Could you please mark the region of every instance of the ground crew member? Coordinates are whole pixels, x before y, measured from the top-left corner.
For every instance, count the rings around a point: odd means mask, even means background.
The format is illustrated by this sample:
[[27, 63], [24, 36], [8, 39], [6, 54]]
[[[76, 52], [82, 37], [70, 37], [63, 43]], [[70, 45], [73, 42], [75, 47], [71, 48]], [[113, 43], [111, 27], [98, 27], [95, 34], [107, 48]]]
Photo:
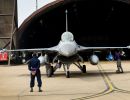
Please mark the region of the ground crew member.
[[35, 80], [35, 77], [37, 77], [38, 86], [39, 88], [39, 92], [42, 92], [41, 88], [42, 84], [41, 76], [40, 67], [40, 61], [37, 56], [36, 53], [33, 53], [32, 57], [33, 56], [29, 62], [28, 64], [28, 68], [31, 72], [31, 76], [30, 74], [31, 78], [30, 83], [30, 88], [31, 88], [30, 92], [33, 92], [33, 88], [35, 83], [34, 84]]
[[121, 63], [121, 55], [122, 57], [121, 51], [117, 50], [116, 50], [115, 54], [115, 58], [117, 61], [117, 71], [115, 72], [119, 73], [123, 73], [123, 69]]

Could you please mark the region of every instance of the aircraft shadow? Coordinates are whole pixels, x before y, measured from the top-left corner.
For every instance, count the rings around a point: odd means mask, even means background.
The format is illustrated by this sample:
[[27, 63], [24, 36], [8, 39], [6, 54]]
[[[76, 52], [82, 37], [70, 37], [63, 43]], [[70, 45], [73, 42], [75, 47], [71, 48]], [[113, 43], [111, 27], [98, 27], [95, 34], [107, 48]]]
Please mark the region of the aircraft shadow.
[[[70, 71], [70, 78], [84, 78], [95, 77], [93, 78], [97, 77], [101, 77], [101, 72], [98, 71], [100, 70], [94, 70], [92, 71], [88, 71], [85, 73], [80, 72], [82, 71]], [[104, 73], [110, 76], [120, 74], [126, 74], [130, 73], [130, 71], [124, 71], [124, 73], [116, 73], [116, 70], [115, 72], [112, 70], [103, 70], [106, 72]], [[52, 78], [61, 77], [66, 77], [65, 72], [63, 71], [59, 71], [61, 72], [55, 72], [53, 76], [52, 77]], [[27, 74], [21, 74], [18, 76], [23, 77], [28, 76], [29, 78], [30, 74], [29, 73]], [[43, 76], [47, 77], [46, 74], [47, 73], [42, 73], [41, 76], [42, 76], [45, 77]]]

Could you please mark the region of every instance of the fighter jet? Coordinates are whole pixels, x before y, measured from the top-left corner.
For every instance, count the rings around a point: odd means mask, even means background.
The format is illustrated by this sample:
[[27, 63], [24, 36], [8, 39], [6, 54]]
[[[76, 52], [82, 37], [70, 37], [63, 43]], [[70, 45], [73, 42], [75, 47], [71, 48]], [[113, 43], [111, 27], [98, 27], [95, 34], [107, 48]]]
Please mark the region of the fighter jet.
[[[113, 49], [122, 48], [120, 49], [126, 48], [130, 48], [128, 47], [87, 47], [79, 45], [78, 45], [74, 39], [74, 35], [70, 32], [68, 30], [68, 25], [67, 12], [68, 14], [67, 10], [65, 11], [66, 17], [66, 31], [61, 35], [61, 39], [58, 44], [59, 45], [53, 46], [55, 47], [45, 48], [28, 49], [21, 49], [9, 50], [5, 50], [9, 52], [24, 51], [41, 51], [45, 52], [44, 51], [48, 53], [51, 52], [55, 52], [57, 53], [55, 57], [54, 56], [52, 64], [53, 63], [57, 63], [55, 64], [57, 65], [53, 66], [52, 67], [51, 62], [48, 61], [49, 58], [47, 54], [44, 55], [46, 56], [42, 56], [42, 54], [39, 58], [40, 62], [45, 64], [46, 68], [46, 73], [48, 77], [51, 77], [53, 75], [57, 68], [61, 68], [62, 65], [63, 67], [67, 78], [71, 77], [70, 76], [70, 72], [69, 69], [71, 64], [73, 64], [77, 66], [83, 73], [86, 73], [86, 65], [81, 65], [80, 62], [84, 62], [83, 57], [79, 55], [79, 52], [82, 52], [90, 49], [94, 50], [99, 49]], [[98, 64], [99, 60], [98, 56], [95, 54], [93, 54], [91, 55], [89, 60], [91, 64], [96, 65]]]

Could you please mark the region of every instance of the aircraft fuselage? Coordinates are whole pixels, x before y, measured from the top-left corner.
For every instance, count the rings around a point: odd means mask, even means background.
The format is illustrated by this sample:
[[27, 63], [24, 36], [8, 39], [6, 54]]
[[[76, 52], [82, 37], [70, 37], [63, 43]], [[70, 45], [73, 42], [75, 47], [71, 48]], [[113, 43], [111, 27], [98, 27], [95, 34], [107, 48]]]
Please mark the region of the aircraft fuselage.
[[75, 41], [69, 41], [63, 42], [61, 40], [58, 46], [59, 48], [58, 47], [59, 51], [59, 54], [65, 56], [65, 57], [69, 57], [75, 55], [77, 52], [77, 45]]

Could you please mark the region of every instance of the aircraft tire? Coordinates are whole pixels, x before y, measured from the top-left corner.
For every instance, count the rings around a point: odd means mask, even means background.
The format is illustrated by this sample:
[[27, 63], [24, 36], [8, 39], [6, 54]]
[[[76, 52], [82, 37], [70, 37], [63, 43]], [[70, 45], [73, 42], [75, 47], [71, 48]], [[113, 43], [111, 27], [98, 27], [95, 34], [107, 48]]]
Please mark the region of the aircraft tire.
[[51, 66], [52, 70], [51, 74], [54, 75], [54, 70], [53, 66]]
[[86, 73], [86, 65], [83, 65], [82, 72], [85, 73]]
[[50, 67], [46, 69], [47, 78], [48, 77], [52, 77], [53, 73], [53, 66], [50, 66]]
[[70, 72], [68, 70], [66, 73], [66, 78], [70, 78]]

